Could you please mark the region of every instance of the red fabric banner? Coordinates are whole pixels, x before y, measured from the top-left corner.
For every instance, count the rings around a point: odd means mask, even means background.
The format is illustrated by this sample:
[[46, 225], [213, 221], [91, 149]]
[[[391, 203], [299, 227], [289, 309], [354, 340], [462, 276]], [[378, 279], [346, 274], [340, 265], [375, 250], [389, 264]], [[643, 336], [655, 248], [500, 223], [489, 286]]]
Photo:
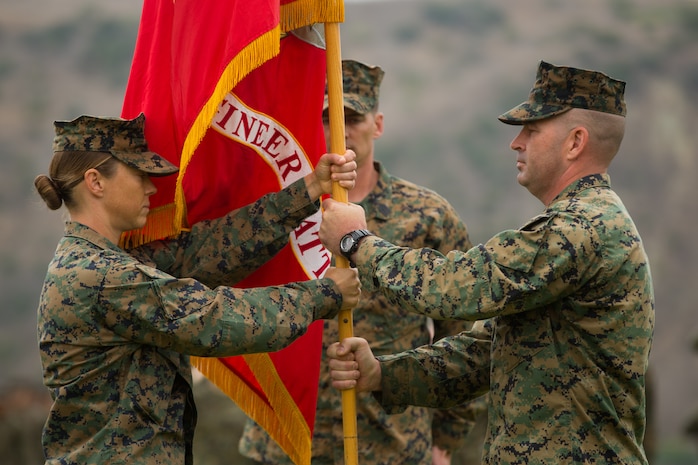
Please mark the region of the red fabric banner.
[[[325, 52], [314, 41], [318, 32], [306, 26], [319, 22], [341, 22], [344, 18], [342, 1], [302, 0], [230, 0], [222, 3], [209, 0], [145, 0], [122, 116], [130, 119], [142, 111], [146, 116], [146, 135], [150, 148], [181, 167], [178, 177], [154, 178], [159, 192], [151, 198], [152, 211], [145, 229], [124, 235], [122, 244], [128, 246], [172, 235], [197, 221], [218, 216], [287, 185], [309, 173], [325, 148], [321, 116], [325, 77]], [[296, 463], [309, 463], [320, 360], [321, 326], [319, 322], [288, 348], [275, 353], [215, 359], [192, 358], [192, 363], [270, 433]], [[246, 287], [270, 285], [321, 277], [329, 264], [329, 255], [316, 238], [320, 213], [306, 220], [290, 237], [289, 244], [272, 260], [238, 286]], [[284, 31], [301, 28], [286, 35]]]

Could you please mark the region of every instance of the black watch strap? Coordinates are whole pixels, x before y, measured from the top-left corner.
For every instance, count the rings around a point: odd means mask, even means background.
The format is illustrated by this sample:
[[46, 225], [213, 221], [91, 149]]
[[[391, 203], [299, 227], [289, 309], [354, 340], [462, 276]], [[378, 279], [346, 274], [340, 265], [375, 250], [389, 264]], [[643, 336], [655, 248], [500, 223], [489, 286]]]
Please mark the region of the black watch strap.
[[[355, 253], [359, 246], [361, 239], [365, 237], [374, 235], [369, 231], [365, 229], [361, 229], [352, 231], [344, 236], [341, 241], [340, 246], [340, 250], [342, 254], [345, 258], [350, 259], [351, 255]], [[343, 244], [350, 241], [351, 245], [350, 248], [342, 247], [341, 246]]]

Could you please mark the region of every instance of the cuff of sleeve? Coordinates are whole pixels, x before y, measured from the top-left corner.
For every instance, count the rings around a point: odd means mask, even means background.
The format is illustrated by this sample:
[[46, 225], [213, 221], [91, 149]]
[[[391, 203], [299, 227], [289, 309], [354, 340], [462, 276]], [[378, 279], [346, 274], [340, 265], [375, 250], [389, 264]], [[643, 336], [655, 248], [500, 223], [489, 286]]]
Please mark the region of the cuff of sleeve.
[[314, 202], [310, 199], [304, 179], [302, 177], [285, 188], [279, 191], [279, 198], [284, 200], [279, 203], [289, 205], [288, 215], [294, 218], [298, 216], [305, 218], [317, 212], [320, 207], [320, 200]]
[[380, 285], [375, 272], [375, 265], [380, 260], [380, 256], [388, 249], [395, 247], [393, 244], [377, 236], [369, 236], [362, 239], [360, 247], [354, 255], [355, 260], [355, 264], [358, 270], [361, 281], [362, 291], [367, 293], [377, 291]]
[[318, 294], [324, 297], [321, 304], [316, 307], [314, 311], [314, 320], [325, 319], [333, 319], [339, 312], [343, 302], [343, 297], [334, 281], [328, 278], [317, 280], [319, 287]]
[[407, 404], [403, 403], [398, 395], [400, 391], [400, 380], [395, 379], [390, 369], [391, 365], [389, 360], [393, 356], [377, 356], [376, 359], [381, 363], [381, 390], [373, 393], [374, 397], [382, 407], [385, 412], [389, 414], [398, 414], [405, 411]]

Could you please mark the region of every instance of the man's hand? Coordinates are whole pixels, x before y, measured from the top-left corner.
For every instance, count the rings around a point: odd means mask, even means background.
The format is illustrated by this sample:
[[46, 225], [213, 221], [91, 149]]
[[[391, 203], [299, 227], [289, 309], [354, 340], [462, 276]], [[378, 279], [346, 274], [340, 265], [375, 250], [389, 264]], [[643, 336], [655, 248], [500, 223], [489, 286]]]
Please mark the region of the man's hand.
[[335, 255], [340, 255], [339, 243], [343, 235], [357, 229], [367, 229], [365, 214], [363, 208], [356, 204], [340, 202], [333, 199], [325, 199], [323, 202], [323, 213], [319, 236], [323, 245]]
[[329, 360], [330, 375], [332, 380], [332, 386], [337, 389], [344, 390], [354, 388], [359, 392], [374, 391], [381, 391], [381, 370], [379, 362], [375, 358], [366, 340], [358, 337], [350, 337], [340, 342], [334, 343], [328, 347], [327, 353]]

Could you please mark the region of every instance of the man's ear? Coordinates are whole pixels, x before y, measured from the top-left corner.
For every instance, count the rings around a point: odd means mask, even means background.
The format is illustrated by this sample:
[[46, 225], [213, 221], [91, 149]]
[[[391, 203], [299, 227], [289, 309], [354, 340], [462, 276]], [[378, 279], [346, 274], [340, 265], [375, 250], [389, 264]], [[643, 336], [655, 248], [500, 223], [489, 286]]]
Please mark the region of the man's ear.
[[103, 185], [104, 178], [102, 174], [95, 168], [91, 168], [84, 173], [84, 178], [87, 191], [93, 195], [100, 197], [103, 195], [104, 183]]
[[375, 128], [373, 136], [374, 139], [377, 139], [381, 137], [384, 131], [384, 114], [381, 112], [377, 112], [374, 117], [375, 124]]
[[571, 130], [568, 136], [567, 147], [568, 147], [567, 154], [567, 159], [571, 161], [576, 160], [585, 149], [589, 141], [589, 133], [586, 127], [582, 126], [577, 126]]

